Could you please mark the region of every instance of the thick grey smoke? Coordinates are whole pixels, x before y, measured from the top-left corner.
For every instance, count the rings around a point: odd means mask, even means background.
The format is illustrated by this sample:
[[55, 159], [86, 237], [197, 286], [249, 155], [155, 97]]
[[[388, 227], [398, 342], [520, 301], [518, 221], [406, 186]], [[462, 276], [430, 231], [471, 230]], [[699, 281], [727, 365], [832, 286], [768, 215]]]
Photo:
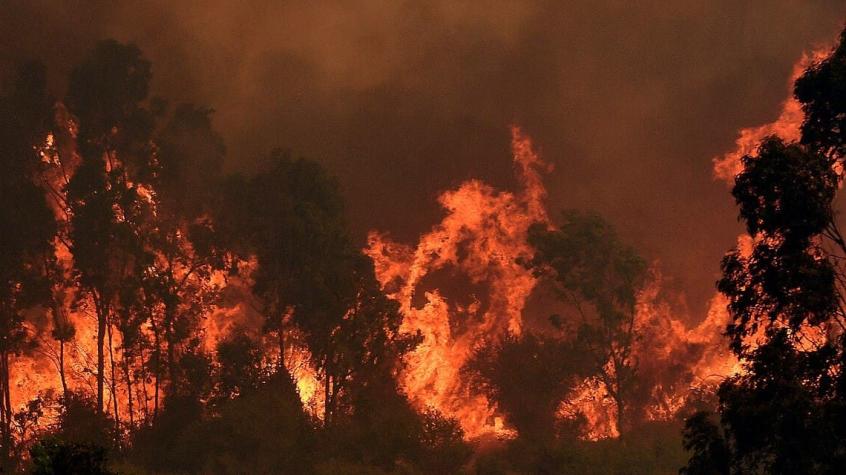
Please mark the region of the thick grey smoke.
[[53, 86], [61, 92], [63, 76], [96, 40], [107, 37], [137, 43], [154, 63], [154, 92], [177, 101], [190, 100], [216, 108], [216, 124], [227, 140], [230, 169], [252, 170], [269, 149], [278, 145], [323, 162], [342, 182], [357, 233], [374, 227], [410, 240], [437, 220], [436, 194], [473, 176], [503, 187], [512, 186], [507, 124], [521, 123], [556, 169], [547, 179], [553, 209], [565, 207], [593, 208], [606, 216], [650, 259], [659, 259], [667, 276], [688, 295], [693, 314], [700, 314], [717, 276], [719, 259], [737, 235], [736, 213], [725, 186], [712, 180], [710, 158], [731, 148], [737, 129], [775, 119], [791, 68], [804, 49], [834, 39], [846, 16], [846, 4], [839, 0], [769, 0], [738, 2], [734, 0], [625, 1], [601, 0], [514, 2], [437, 1], [295, 2], [164, 1], [128, 2], [0, 0], [0, 65], [5, 71], [15, 58], [40, 57], [51, 66]]

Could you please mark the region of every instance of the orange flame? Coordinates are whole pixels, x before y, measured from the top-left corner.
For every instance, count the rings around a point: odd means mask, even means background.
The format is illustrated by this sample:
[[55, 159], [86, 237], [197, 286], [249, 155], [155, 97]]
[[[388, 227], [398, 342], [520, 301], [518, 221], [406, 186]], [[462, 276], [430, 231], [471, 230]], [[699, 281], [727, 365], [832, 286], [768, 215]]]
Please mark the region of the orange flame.
[[[10, 403], [14, 411], [20, 409], [37, 396], [54, 398], [61, 394], [60, 353], [63, 357], [66, 384], [69, 390], [92, 394], [96, 392], [97, 319], [91, 299], [83, 296], [80, 302], [75, 302], [77, 290], [71, 285], [53, 289], [57, 305], [52, 309], [36, 308], [28, 321], [45, 322], [39, 325], [27, 324], [28, 333], [38, 344], [34, 351], [12, 357], [10, 361]], [[48, 134], [37, 150], [44, 168], [38, 178], [59, 225], [60, 235], [55, 242], [55, 255], [59, 271], [68, 283], [72, 282], [73, 256], [62, 238], [71, 220], [65, 190], [80, 162], [75, 143], [77, 127], [75, 120], [59, 102], [55, 114], [57, 130]], [[219, 269], [208, 274], [194, 273], [190, 278], [203, 280], [199, 285], [221, 289], [231, 298], [210, 308], [207, 314], [201, 316], [199, 330], [203, 337], [203, 350], [213, 355], [217, 343], [228, 335], [239, 324], [258, 333], [262, 323], [257, 304], [249, 289], [251, 276], [257, 265], [255, 258], [237, 263], [242, 272], [237, 276], [229, 276]], [[307, 410], [319, 417], [322, 395], [318, 390], [321, 386], [317, 373], [310, 364], [308, 349], [294, 340], [286, 352], [286, 364], [296, 382], [300, 396]], [[113, 399], [118, 398], [118, 415], [123, 422], [129, 419], [129, 392], [122, 369], [124, 364], [120, 333], [114, 329], [110, 338], [115, 370], [106, 355], [104, 410], [115, 416]], [[151, 389], [146, 387], [143, 377], [134, 384], [132, 396], [137, 417], [145, 413], [153, 397]], [[63, 346], [51, 336], [57, 312], [75, 328], [75, 335]], [[156, 190], [138, 183], [135, 191], [155, 210], [157, 203]], [[55, 405], [44, 407], [47, 411], [38, 424], [42, 428], [56, 421]], [[180, 245], [188, 256], [193, 252], [190, 242], [179, 233]], [[117, 156], [109, 156], [105, 166], [113, 166], [119, 162]], [[177, 277], [185, 276], [189, 269], [176, 268]], [[148, 337], [153, 333], [148, 323], [142, 330]], [[130, 361], [131, 368], [137, 368], [139, 363]], [[116, 381], [114, 392], [110, 381]]]
[[743, 168], [741, 160], [743, 156], [754, 154], [761, 141], [768, 136], [776, 135], [788, 142], [798, 141], [800, 137], [800, 130], [804, 117], [801, 105], [795, 98], [792, 93], [793, 84], [804, 72], [808, 67], [830, 56], [831, 50], [830, 44], [815, 49], [809, 53], [804, 53], [800, 59], [793, 67], [788, 86], [788, 98], [782, 102], [781, 111], [777, 119], [770, 123], [758, 126], [740, 129], [735, 145], [735, 150], [713, 159], [715, 178], [733, 184], [735, 176], [742, 172]]
[[[534, 153], [531, 141], [516, 127], [512, 127], [512, 153], [522, 189], [519, 193], [500, 192], [477, 180], [467, 181], [456, 190], [444, 192], [438, 201], [446, 211], [446, 217], [412, 247], [392, 242], [386, 235], [371, 232], [366, 253], [374, 260], [377, 276], [390, 295], [400, 303], [404, 317], [402, 331], [421, 332], [424, 342], [406, 359], [407, 368], [401, 377], [402, 386], [413, 401], [421, 408], [429, 406], [459, 420], [468, 437], [505, 430], [496, 426], [495, 410], [484, 396], [472, 394], [459, 375], [460, 369], [468, 359], [475, 345], [485, 338], [497, 338], [508, 332], [517, 334], [521, 331], [523, 307], [537, 280], [517, 260], [532, 253], [526, 241], [528, 227], [535, 222], [547, 222], [547, 216], [543, 202], [547, 194], [538, 172], [549, 168]], [[486, 307], [476, 298], [468, 305], [451, 302], [438, 290], [427, 291], [423, 286], [425, 278], [438, 270], [448, 268], [460, 272], [476, 284], [487, 284]]]
[[[503, 436], [513, 435], [513, 431], [502, 425], [493, 404], [483, 396], [472, 392], [459, 373], [479, 342], [522, 332], [524, 305], [538, 282], [518, 261], [532, 255], [533, 251], [526, 241], [528, 227], [535, 222], [549, 223], [544, 203], [546, 192], [539, 172], [548, 169], [534, 151], [531, 141], [516, 127], [512, 127], [512, 152], [521, 189], [518, 193], [498, 191], [477, 180], [467, 181], [456, 190], [445, 192], [438, 198], [447, 215], [413, 247], [393, 242], [384, 234], [371, 231], [366, 252], [373, 259], [377, 275], [383, 287], [402, 307], [404, 331], [421, 332], [424, 341], [408, 358], [400, 382], [411, 399], [419, 408], [432, 407], [459, 420], [468, 438], [491, 433]], [[731, 357], [715, 349], [725, 347], [719, 336], [727, 314], [713, 310], [705, 322], [691, 331], [671, 315], [669, 306], [658, 301], [659, 278], [641, 292], [637, 313], [638, 330], [649, 343], [636, 348], [640, 360], [651, 364], [650, 372], [657, 373], [681, 360], [703, 381], [713, 374], [726, 375], [733, 364]], [[593, 439], [617, 436], [615, 408], [598, 378], [588, 378], [566, 397], [559, 413], [561, 417], [585, 416], [588, 422], [583, 437]], [[487, 292], [482, 296], [473, 295], [469, 304], [445, 296], [443, 289], [427, 287], [426, 277], [445, 269], [456, 271]], [[691, 387], [656, 387], [648, 413], [652, 419], [669, 419], [680, 409]], [[685, 351], [694, 346], [708, 348], [701, 352]]]

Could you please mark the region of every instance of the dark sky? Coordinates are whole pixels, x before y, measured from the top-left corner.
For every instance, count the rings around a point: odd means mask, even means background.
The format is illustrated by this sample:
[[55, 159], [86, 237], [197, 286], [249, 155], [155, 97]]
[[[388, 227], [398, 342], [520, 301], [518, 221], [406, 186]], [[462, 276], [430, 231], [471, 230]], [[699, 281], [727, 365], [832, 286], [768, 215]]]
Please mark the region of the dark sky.
[[595, 0], [532, 2], [431, 1], [308, 2], [151, 0], [131, 2], [0, 0], [0, 65], [5, 71], [14, 59], [38, 56], [50, 66], [54, 87], [60, 92], [66, 72], [99, 39], [110, 37], [138, 44], [154, 64], [154, 92], [177, 101], [192, 101], [216, 108], [216, 125], [227, 141], [229, 168], [249, 171], [271, 147], [281, 146], [324, 163], [340, 180], [347, 196], [351, 221], [361, 236], [369, 228], [391, 231], [395, 237], [409, 242], [439, 219], [436, 194], [474, 176], [504, 188], [513, 186], [507, 127], [512, 121], [523, 125], [555, 168], [547, 180], [552, 208], [591, 208], [605, 215], [649, 260], [658, 259], [672, 286], [685, 291], [693, 313], [701, 316], [718, 274], [720, 258], [740, 230], [726, 185], [713, 181], [710, 158], [731, 148], [739, 128], [774, 120], [785, 94], [791, 67], [805, 49], [833, 40], [846, 19], [844, 0], [654, 0]]

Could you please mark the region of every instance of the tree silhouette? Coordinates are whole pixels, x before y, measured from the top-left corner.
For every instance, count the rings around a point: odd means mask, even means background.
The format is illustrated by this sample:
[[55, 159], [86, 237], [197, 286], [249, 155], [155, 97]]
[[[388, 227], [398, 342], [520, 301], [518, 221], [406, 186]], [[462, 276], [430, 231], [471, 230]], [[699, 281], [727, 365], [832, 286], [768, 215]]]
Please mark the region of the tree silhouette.
[[355, 381], [365, 382], [373, 371], [381, 371], [378, 377], [388, 377], [401, 355], [408, 351], [414, 342], [397, 331], [401, 320], [396, 302], [389, 300], [380, 289], [371, 262], [352, 246], [346, 227], [341, 198], [335, 182], [317, 163], [302, 159], [294, 159], [279, 150], [270, 155], [270, 169], [250, 179], [234, 178], [225, 185], [230, 197], [225, 205], [227, 234], [241, 236], [246, 246], [245, 253], [255, 253], [259, 266], [254, 275], [253, 292], [264, 302], [265, 330], [276, 333], [279, 347], [279, 369], [284, 370], [285, 339], [286, 327], [293, 324], [303, 333], [314, 363], [324, 376], [324, 421], [330, 423], [338, 409], [350, 403], [341, 400], [349, 395], [349, 385]]
[[491, 399], [506, 416], [507, 421], [516, 428], [520, 437], [532, 443], [542, 444], [551, 442], [556, 436], [557, 409], [568, 391], [574, 387], [588, 371], [590, 361], [586, 361], [585, 352], [572, 343], [566, 342], [554, 337], [525, 333], [519, 336], [508, 335], [499, 342], [489, 342], [477, 349], [474, 355], [463, 371], [469, 375], [473, 384]]
[[846, 29], [841, 35], [839, 44], [826, 59], [811, 65], [795, 83], [794, 95], [801, 102], [805, 116], [802, 126], [801, 142], [823, 155], [841, 160], [846, 154], [846, 96]]
[[536, 276], [549, 278], [562, 301], [573, 306], [578, 315], [577, 338], [592, 358], [595, 371], [615, 404], [617, 411], [617, 427], [621, 434], [630, 429], [633, 423], [631, 397], [635, 382], [637, 362], [631, 350], [636, 337], [634, 324], [636, 296], [646, 276], [646, 266], [635, 250], [621, 242], [612, 228], [599, 215], [566, 210], [562, 215], [562, 222], [558, 229], [551, 230], [542, 224], [533, 225], [529, 231], [529, 243], [535, 248], [535, 256], [526, 264]]
[[419, 343], [420, 336], [400, 333], [401, 316], [398, 303], [384, 294], [375, 276], [372, 262], [357, 251], [349, 250], [350, 256], [336, 268], [326, 281], [327, 290], [334, 289], [334, 297], [327, 306], [322, 304], [306, 306], [303, 319], [298, 319], [298, 323], [305, 333], [315, 364], [324, 373], [325, 417], [327, 422], [332, 422], [335, 416], [353, 410], [358, 393], [381, 384], [386, 398], [397, 389], [394, 385], [384, 386], [384, 381], [395, 381], [401, 365], [401, 358]]
[[[104, 399], [106, 337], [111, 330], [116, 311], [123, 310], [122, 325], [132, 326], [130, 310], [136, 302], [137, 292], [141, 285], [142, 270], [152, 264], [153, 257], [144, 246], [141, 230], [152, 211], [139, 188], [152, 178], [150, 138], [152, 131], [152, 115], [139, 104], [147, 97], [151, 66], [143, 57], [137, 47], [110, 41], [99, 42], [89, 57], [73, 70], [66, 99], [67, 106], [79, 120], [78, 147], [82, 161], [66, 189], [71, 211], [71, 250], [80, 282], [93, 301], [98, 320], [97, 337], [97, 407], [102, 412]], [[112, 393], [116, 394], [114, 362], [112, 358]], [[113, 397], [115, 409], [117, 415], [117, 398]]]
[[10, 399], [10, 358], [24, 350], [30, 339], [24, 326], [24, 311], [37, 305], [46, 304], [50, 296], [48, 269], [53, 259], [53, 237], [56, 231], [55, 221], [42, 192], [35, 183], [40, 157], [36, 154], [37, 146], [44, 138], [51, 119], [51, 105], [46, 94], [44, 68], [36, 64], [22, 65], [12, 90], [0, 99], [0, 230], [0, 305], [0, 443], [2, 447], [0, 467], [9, 468], [11, 463], [13, 410]]
[[328, 285], [329, 269], [344, 258], [346, 233], [342, 217], [342, 207], [336, 184], [318, 164], [302, 159], [295, 160], [281, 151], [271, 153], [269, 169], [249, 179], [236, 176], [227, 181], [225, 187], [227, 198], [222, 207], [224, 234], [236, 237], [233, 246], [244, 254], [254, 254], [259, 262], [254, 277], [253, 293], [264, 303], [265, 331], [276, 332], [279, 350], [279, 368], [284, 369], [286, 320], [292, 313], [305, 320], [303, 307], [331, 301]]
[[259, 387], [262, 383], [265, 377], [262, 365], [262, 353], [259, 344], [242, 330], [236, 330], [217, 344], [217, 353], [219, 365], [218, 386], [217, 390], [218, 396], [224, 399], [233, 399], [239, 395]]
[[811, 66], [796, 83], [796, 96], [802, 103], [806, 115], [800, 143], [787, 144], [777, 137], [765, 138], [755, 155], [743, 157], [744, 170], [736, 177], [733, 193], [750, 237], [750, 249], [732, 249], [724, 259], [718, 289], [728, 297], [732, 320], [726, 330], [732, 349], [744, 364], [744, 372], [723, 382], [719, 390], [719, 428], [705, 414], [697, 414], [686, 423], [686, 447], [694, 453], [684, 473], [702, 473], [706, 466], [724, 473], [835, 473], [846, 464], [846, 417], [846, 383], [844, 341], [846, 275], [842, 264], [846, 251], [833, 204], [842, 179], [843, 141], [841, 122], [846, 109], [842, 99], [846, 84], [842, 71], [846, 54], [842, 36], [840, 45], [828, 59]]
[[193, 389], [179, 377], [180, 358], [202, 359], [202, 355], [190, 354], [191, 345], [185, 345], [197, 332], [201, 318], [219, 301], [220, 289], [211, 283], [211, 273], [225, 268], [231, 259], [211, 221], [215, 212], [213, 195], [224, 180], [221, 169], [224, 151], [222, 140], [211, 126], [211, 111], [183, 103], [176, 107], [166, 125], [154, 138], [158, 147], [152, 184], [155, 195], [155, 227], [147, 232], [146, 243], [156, 256], [143, 281], [147, 312], [154, 339], [147, 344], [152, 348], [151, 365], [155, 377], [154, 390], [154, 415], [158, 415], [162, 374], [166, 369], [171, 393]]

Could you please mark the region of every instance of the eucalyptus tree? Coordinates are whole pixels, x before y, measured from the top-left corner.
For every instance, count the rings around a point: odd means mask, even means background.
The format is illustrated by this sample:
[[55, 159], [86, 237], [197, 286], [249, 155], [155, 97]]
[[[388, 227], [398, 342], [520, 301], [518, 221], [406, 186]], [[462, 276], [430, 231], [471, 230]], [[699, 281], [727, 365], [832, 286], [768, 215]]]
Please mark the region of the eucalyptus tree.
[[718, 421], [702, 412], [687, 420], [684, 445], [693, 453], [684, 474], [705, 473], [709, 470], [721, 473], [838, 473], [846, 463], [846, 345], [846, 244], [840, 231], [836, 200], [843, 178], [846, 105], [846, 31], [840, 43], [827, 58], [810, 66], [795, 84], [795, 94], [806, 114], [799, 143], [786, 143], [778, 137], [767, 137], [754, 154], [743, 157], [743, 170], [736, 177], [732, 192], [751, 243], [748, 249], [733, 249], [724, 257], [718, 289], [728, 297], [731, 320], [726, 329], [732, 351], [743, 361], [745, 371], [724, 381], [719, 388]]
[[50, 307], [50, 283], [48, 271], [54, 256], [53, 240], [56, 224], [43, 192], [35, 182], [39, 164], [38, 145], [44, 140], [51, 121], [51, 102], [46, 93], [44, 68], [36, 64], [21, 65], [12, 89], [0, 98], [0, 444], [2, 448], [0, 467], [11, 469], [13, 408], [11, 404], [10, 372], [11, 358], [25, 350], [32, 341], [26, 327], [26, 311], [38, 306], [45, 309]]
[[634, 249], [621, 241], [611, 226], [597, 215], [575, 211], [565, 211], [557, 228], [551, 229], [544, 224], [533, 225], [529, 231], [529, 241], [536, 253], [526, 264], [536, 276], [544, 278], [551, 283], [561, 300], [573, 307], [578, 317], [576, 328], [577, 339], [593, 360], [594, 371], [615, 404], [618, 431], [622, 434], [629, 430], [633, 422], [632, 398], [636, 383], [638, 361], [632, 350], [638, 336], [635, 325], [635, 310], [637, 295], [646, 278], [646, 264]]
[[79, 283], [93, 303], [97, 319], [97, 410], [104, 411], [106, 340], [108, 334], [111, 369], [111, 387], [115, 417], [118, 413], [114, 361], [111, 345], [111, 330], [116, 316], [120, 317], [123, 331], [139, 322], [129, 312], [137, 303], [144, 272], [154, 262], [154, 257], [144, 243], [144, 229], [149, 228], [153, 210], [146, 188], [154, 174], [155, 163], [151, 136], [154, 124], [154, 115], [142, 104], [148, 94], [151, 66], [137, 47], [109, 40], [98, 43], [90, 54], [72, 71], [65, 103], [78, 122], [77, 146], [81, 161], [67, 187], [67, 197], [70, 210], [70, 246]]

